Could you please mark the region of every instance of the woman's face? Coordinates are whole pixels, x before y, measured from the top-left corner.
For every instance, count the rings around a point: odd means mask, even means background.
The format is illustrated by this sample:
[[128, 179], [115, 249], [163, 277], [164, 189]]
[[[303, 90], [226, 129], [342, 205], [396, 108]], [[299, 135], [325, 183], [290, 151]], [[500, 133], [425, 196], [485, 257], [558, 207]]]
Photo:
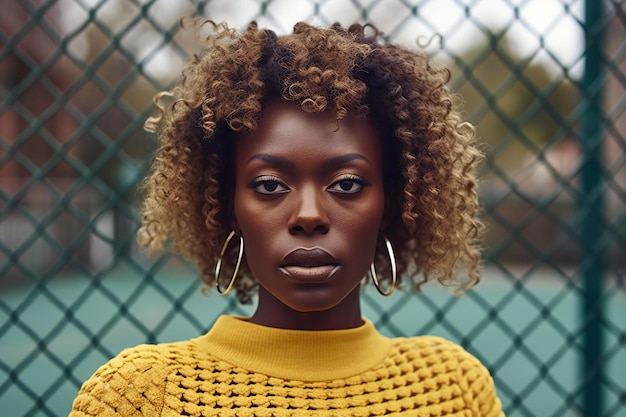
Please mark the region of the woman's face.
[[268, 297], [292, 310], [303, 312], [325, 311], [337, 306], [353, 292], [367, 272], [373, 258], [384, 209], [384, 199], [381, 139], [374, 125], [364, 120], [351, 119], [338, 122], [339, 129], [332, 129], [337, 123], [333, 112], [307, 113], [295, 105], [278, 101], [270, 104], [264, 111], [257, 130], [238, 138], [235, 154], [236, 183], [234, 201], [234, 226], [244, 238], [246, 259], [251, 271]]

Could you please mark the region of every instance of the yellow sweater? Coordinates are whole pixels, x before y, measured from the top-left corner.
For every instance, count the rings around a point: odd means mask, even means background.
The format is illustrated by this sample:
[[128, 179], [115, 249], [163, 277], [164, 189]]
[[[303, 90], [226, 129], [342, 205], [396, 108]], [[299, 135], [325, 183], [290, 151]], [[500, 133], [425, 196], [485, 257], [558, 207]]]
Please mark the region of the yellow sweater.
[[156, 345], [143, 345], [126, 350], [99, 369], [83, 386], [74, 402], [71, 417], [94, 416], [163, 416], [293, 416], [430, 416], [499, 417], [504, 416], [490, 374], [478, 360], [458, 346], [441, 338], [429, 336], [388, 339], [379, 334], [370, 321], [355, 329], [327, 331], [306, 331], [277, 329], [260, 326], [239, 318], [221, 316], [208, 334], [189, 341]]

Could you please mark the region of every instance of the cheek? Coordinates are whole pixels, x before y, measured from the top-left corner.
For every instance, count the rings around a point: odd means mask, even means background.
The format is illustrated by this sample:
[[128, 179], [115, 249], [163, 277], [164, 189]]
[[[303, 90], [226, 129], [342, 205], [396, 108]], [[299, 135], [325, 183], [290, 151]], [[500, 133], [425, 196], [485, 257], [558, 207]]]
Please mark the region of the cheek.
[[248, 196], [237, 195], [236, 192], [234, 202], [234, 212], [239, 230], [244, 239], [244, 252], [250, 267], [257, 263], [268, 259], [268, 253], [274, 246], [272, 242], [275, 236], [279, 235], [284, 227], [285, 221], [280, 210], [272, 210]]
[[263, 230], [271, 226], [272, 221], [268, 221], [267, 210], [263, 210], [263, 207], [248, 196], [241, 192], [236, 192], [234, 202], [234, 212], [237, 222], [242, 234], [246, 237], [253, 237], [263, 232]]
[[338, 220], [337, 224], [342, 224], [341, 228], [352, 244], [356, 245], [363, 249], [364, 246], [373, 247], [380, 230], [384, 213], [384, 203], [382, 193], [377, 193], [369, 201], [348, 210], [343, 210], [341, 216]]
[[361, 222], [367, 224], [373, 228], [379, 230], [384, 215], [385, 205], [383, 188], [378, 188], [362, 206], [359, 211], [359, 217], [361, 217]]

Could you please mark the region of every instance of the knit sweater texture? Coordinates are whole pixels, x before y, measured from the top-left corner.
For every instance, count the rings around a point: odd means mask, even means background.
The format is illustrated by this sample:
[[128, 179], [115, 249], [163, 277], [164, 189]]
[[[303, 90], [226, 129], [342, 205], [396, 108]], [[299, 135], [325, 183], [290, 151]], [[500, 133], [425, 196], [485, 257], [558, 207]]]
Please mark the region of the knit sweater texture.
[[284, 330], [256, 325], [242, 318], [222, 315], [206, 335], [188, 341], [154, 345], [142, 345], [126, 350], [103, 366], [84, 384], [74, 402], [70, 417], [99, 416], [145, 416], [149, 417], [196, 416], [302, 417], [307, 416], [427, 416], [500, 417], [504, 415], [489, 372], [477, 359], [457, 345], [439, 337], [427, 336], [389, 339], [379, 334], [369, 320], [356, 329], [321, 331]]

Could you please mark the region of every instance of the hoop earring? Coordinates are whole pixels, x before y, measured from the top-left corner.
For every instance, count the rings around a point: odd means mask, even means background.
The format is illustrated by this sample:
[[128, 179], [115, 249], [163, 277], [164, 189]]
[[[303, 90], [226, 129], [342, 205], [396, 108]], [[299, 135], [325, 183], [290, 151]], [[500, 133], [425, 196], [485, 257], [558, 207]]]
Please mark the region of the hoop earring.
[[222, 260], [223, 257], [233, 236], [237, 236], [236, 235], [235, 231], [231, 231], [221, 249], [217, 264], [215, 270], [215, 285], [217, 290], [220, 295], [224, 295], [228, 294], [231, 290], [233, 286], [239, 270], [244, 250], [244, 242], [242, 236], [238, 236], [240, 240], [239, 245], [239, 250], [237, 260], [233, 274], [226, 289], [222, 290], [219, 283], [219, 275], [221, 270]]
[[395, 256], [392, 246], [390, 242], [387, 237], [383, 236], [391, 264], [392, 275], [392, 279], [391, 288], [387, 292], [383, 292], [380, 286], [380, 283], [376, 274], [373, 260], [370, 266], [370, 272], [372, 276], [373, 282], [376, 288], [380, 294], [386, 297], [390, 296], [394, 291], [396, 287], [397, 283], [397, 270]]

